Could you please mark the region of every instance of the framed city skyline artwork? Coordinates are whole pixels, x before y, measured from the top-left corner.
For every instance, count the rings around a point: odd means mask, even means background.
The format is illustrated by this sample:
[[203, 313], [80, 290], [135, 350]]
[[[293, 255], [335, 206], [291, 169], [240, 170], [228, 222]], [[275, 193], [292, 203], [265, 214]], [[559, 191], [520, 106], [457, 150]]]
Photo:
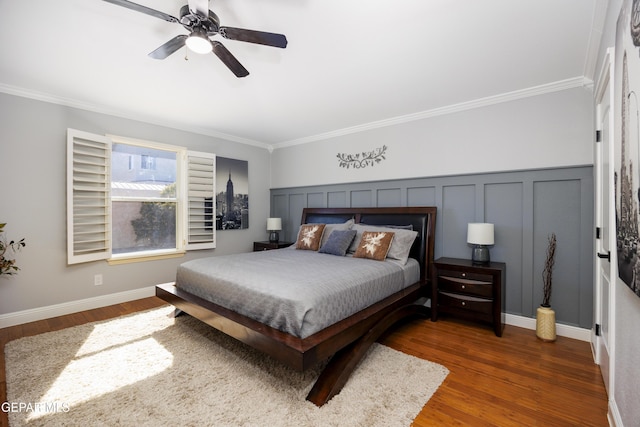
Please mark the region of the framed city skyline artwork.
[[216, 156], [216, 230], [241, 229], [245, 229], [249, 227], [249, 201], [248, 178], [248, 161], [239, 160]]
[[615, 51], [615, 71], [614, 114], [616, 118], [615, 129], [618, 135], [615, 139], [614, 174], [618, 271], [619, 277], [636, 295], [640, 296], [640, 182], [640, 5], [640, 0], [625, 0], [617, 23]]

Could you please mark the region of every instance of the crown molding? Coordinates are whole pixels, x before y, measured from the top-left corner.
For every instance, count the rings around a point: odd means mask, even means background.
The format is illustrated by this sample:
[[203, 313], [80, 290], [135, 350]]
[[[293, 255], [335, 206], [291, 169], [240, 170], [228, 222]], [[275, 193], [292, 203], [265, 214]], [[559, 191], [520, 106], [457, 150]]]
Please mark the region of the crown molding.
[[137, 114], [127, 113], [71, 99], [8, 85], [0, 83], [0, 92], [51, 103], [143, 122], [213, 137], [266, 149], [271, 153], [277, 149], [319, 141], [337, 137], [424, 119], [480, 108], [526, 98], [570, 89], [578, 87], [593, 88], [593, 81], [582, 76], [510, 92], [452, 105], [382, 120], [282, 142], [270, 144], [203, 128], [187, 127], [182, 123], [161, 121], [153, 117]]
[[593, 86], [593, 81], [584, 77], [573, 78], [488, 97], [443, 107], [377, 121], [324, 133], [272, 144], [273, 148], [277, 149], [319, 141], [355, 133], [414, 121], [475, 109], [526, 98], [561, 91], [578, 87], [589, 87]]
[[210, 129], [191, 126], [188, 127], [181, 123], [162, 120], [146, 115], [116, 110], [101, 106], [63, 97], [4, 84], [0, 83], [0, 92], [8, 94], [64, 106], [88, 111], [147, 123], [184, 131], [222, 139], [230, 141], [258, 147], [265, 149], [269, 149], [269, 145], [265, 143], [233, 135], [215, 131]]

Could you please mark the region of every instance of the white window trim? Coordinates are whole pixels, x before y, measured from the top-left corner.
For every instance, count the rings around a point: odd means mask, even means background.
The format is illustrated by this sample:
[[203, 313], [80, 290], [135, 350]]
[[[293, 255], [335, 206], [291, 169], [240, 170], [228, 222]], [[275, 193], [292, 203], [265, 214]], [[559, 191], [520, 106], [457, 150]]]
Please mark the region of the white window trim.
[[[107, 260], [114, 264], [126, 262], [145, 261], [151, 259], [162, 259], [183, 254], [187, 250], [210, 249], [216, 247], [215, 198], [215, 154], [190, 151], [183, 147], [112, 135], [103, 136], [68, 128], [67, 135], [67, 228], [68, 264], [73, 264], [101, 260]], [[177, 152], [177, 176], [179, 180], [176, 190], [176, 215], [177, 219], [176, 238], [176, 250], [157, 250], [113, 255], [111, 251], [112, 242], [111, 223], [111, 152], [113, 143], [121, 143], [131, 145], [140, 145], [157, 149]], [[104, 210], [97, 213], [103, 220], [101, 228], [96, 225], [96, 232], [103, 233], [102, 246], [96, 243], [97, 249], [82, 254], [78, 249], [83, 242], [79, 238], [80, 234], [74, 233], [81, 220], [76, 210], [78, 197], [83, 190], [78, 180], [84, 177], [83, 169], [79, 169], [77, 146], [81, 146], [83, 142], [92, 144], [104, 151], [103, 163], [91, 166], [100, 172], [91, 185], [96, 186], [102, 183], [99, 193], [105, 202]], [[210, 197], [212, 201], [211, 219], [212, 227], [205, 227], [204, 233], [201, 227], [195, 231], [204, 221], [209, 222], [209, 218], [202, 215], [202, 209], [189, 209], [189, 206], [198, 205], [206, 197]], [[97, 207], [92, 212], [96, 215]]]
[[[177, 225], [184, 224], [182, 215], [184, 200], [179, 188], [176, 188], [176, 199], [160, 199], [157, 201], [170, 201], [176, 203], [176, 249], [154, 249], [143, 251], [112, 254], [110, 259], [110, 263], [118, 263], [129, 260], [135, 261], [139, 261], [151, 259], [161, 259], [167, 255], [178, 254], [184, 254], [185, 250], [184, 239], [184, 228]], [[143, 147], [151, 149], [176, 153], [176, 177], [181, 177], [181, 170], [182, 158], [187, 151], [185, 147], [126, 137], [110, 134], [106, 136], [111, 139], [112, 144], [122, 144]], [[153, 201], [148, 198], [143, 200], [135, 198], [130, 198], [129, 201]], [[118, 198], [118, 201], [125, 201], [125, 198]], [[182, 178], [177, 178], [179, 183]]]

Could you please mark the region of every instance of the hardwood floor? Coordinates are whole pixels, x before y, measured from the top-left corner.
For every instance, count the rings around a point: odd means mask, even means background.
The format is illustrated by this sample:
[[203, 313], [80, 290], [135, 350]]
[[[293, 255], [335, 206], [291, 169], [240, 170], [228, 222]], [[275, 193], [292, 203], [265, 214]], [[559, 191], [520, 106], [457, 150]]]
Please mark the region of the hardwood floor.
[[[426, 319], [417, 319], [396, 328], [381, 340], [385, 345], [446, 366], [451, 372], [414, 421], [415, 426], [607, 426], [607, 397], [598, 366], [593, 363], [589, 343], [561, 337], [554, 343], [545, 343], [537, 339], [533, 331], [506, 325], [502, 338], [496, 337], [490, 327], [472, 324], [450, 318], [445, 318], [434, 323]], [[0, 401], [6, 402], [6, 378], [4, 358], [4, 345], [10, 340], [94, 321], [103, 320], [164, 305], [162, 300], [152, 297], [144, 299], [7, 328], [0, 329]], [[0, 427], [8, 426], [7, 413], [0, 411]]]
[[450, 374], [414, 421], [414, 426], [555, 426], [607, 426], [607, 397], [599, 367], [594, 364], [589, 343], [562, 337], [549, 344], [536, 338], [535, 331], [506, 325], [501, 338], [495, 336], [491, 327], [467, 323], [451, 318], [444, 318], [435, 323], [420, 319], [403, 325], [380, 341], [393, 348], [443, 365], [449, 369]]

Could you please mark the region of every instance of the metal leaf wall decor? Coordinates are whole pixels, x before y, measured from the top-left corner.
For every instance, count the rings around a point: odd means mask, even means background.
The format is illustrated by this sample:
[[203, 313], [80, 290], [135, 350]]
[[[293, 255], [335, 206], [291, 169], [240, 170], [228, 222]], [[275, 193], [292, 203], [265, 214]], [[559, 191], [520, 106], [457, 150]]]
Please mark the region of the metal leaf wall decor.
[[340, 153], [336, 154], [339, 161], [339, 166], [348, 169], [352, 167], [356, 169], [364, 168], [369, 166], [373, 166], [378, 163], [386, 159], [385, 155], [388, 146], [384, 145], [371, 151], [353, 154]]

